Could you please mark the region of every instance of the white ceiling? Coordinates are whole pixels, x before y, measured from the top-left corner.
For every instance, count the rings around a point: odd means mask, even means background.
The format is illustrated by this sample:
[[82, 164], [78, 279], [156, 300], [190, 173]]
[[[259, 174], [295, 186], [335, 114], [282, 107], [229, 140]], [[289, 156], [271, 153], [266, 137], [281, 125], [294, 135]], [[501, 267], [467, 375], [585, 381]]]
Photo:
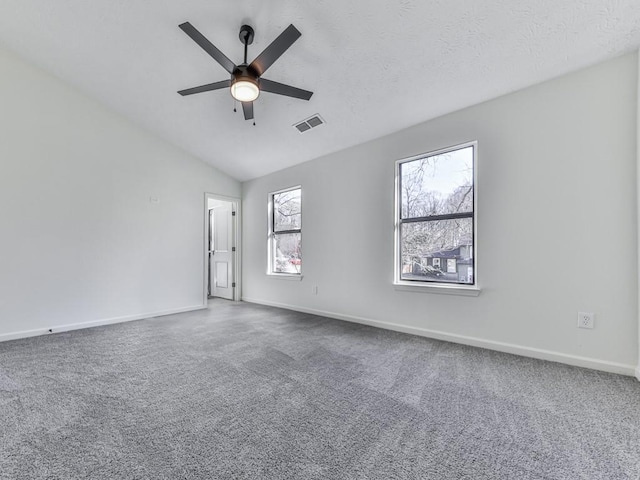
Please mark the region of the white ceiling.
[[[0, 43], [163, 138], [238, 179], [247, 180], [357, 144], [635, 49], [640, 45], [640, 0], [315, 0], [309, 3], [296, 0], [186, 0], [1, 0], [0, 5]], [[268, 71], [264, 77], [315, 92], [309, 102], [263, 93], [255, 104], [256, 126], [244, 121], [240, 108], [234, 115], [232, 99], [226, 89], [181, 98], [177, 90], [228, 78], [228, 74], [177, 26], [188, 20], [235, 63], [242, 61], [243, 48], [237, 34], [243, 22], [253, 26], [257, 35], [249, 50], [250, 61], [292, 22], [303, 35]], [[318, 112], [328, 123], [301, 135], [291, 125]]]

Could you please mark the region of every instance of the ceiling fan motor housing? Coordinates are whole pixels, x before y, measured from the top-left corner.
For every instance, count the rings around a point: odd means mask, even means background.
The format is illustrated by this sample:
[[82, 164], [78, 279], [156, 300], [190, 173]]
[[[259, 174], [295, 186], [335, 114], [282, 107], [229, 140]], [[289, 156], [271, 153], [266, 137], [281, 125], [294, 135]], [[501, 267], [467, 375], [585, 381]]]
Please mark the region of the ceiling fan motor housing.
[[233, 71], [231, 80], [232, 82], [240, 80], [240, 79], [245, 80], [249, 79], [249, 81], [253, 81], [257, 84], [259, 76], [256, 71], [246, 64], [242, 64], [235, 67]]

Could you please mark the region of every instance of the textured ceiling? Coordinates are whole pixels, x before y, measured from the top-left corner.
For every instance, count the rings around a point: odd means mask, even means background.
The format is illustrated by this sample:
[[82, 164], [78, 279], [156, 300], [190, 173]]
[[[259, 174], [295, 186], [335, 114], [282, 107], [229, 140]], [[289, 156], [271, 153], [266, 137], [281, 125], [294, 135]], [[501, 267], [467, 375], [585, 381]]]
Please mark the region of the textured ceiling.
[[[363, 142], [637, 48], [640, 43], [640, 0], [395, 0], [236, 1], [114, 0], [1, 0], [0, 5], [0, 43], [163, 138], [238, 179], [247, 180]], [[249, 47], [250, 61], [292, 22], [303, 35], [269, 70], [265, 77], [315, 92], [310, 102], [264, 93], [255, 104], [256, 126], [244, 121], [241, 111], [233, 114], [233, 101], [226, 89], [181, 98], [175, 91], [228, 78], [227, 73], [177, 27], [188, 20], [237, 64], [241, 62], [243, 48], [238, 38], [239, 26], [248, 22], [256, 31], [255, 43]], [[318, 112], [328, 123], [301, 136], [291, 125]]]

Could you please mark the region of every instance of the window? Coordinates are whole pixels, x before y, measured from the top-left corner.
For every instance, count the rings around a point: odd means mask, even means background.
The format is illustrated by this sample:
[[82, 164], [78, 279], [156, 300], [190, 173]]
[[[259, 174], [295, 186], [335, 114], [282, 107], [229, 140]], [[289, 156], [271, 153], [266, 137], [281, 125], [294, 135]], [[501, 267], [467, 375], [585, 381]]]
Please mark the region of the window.
[[396, 283], [421, 282], [472, 286], [476, 284], [475, 241], [475, 190], [474, 186], [476, 147], [475, 142], [398, 161], [396, 165], [397, 230], [396, 246], [397, 252]]
[[269, 274], [281, 274], [300, 275], [301, 271], [301, 187], [295, 187], [290, 189], [275, 192], [270, 195], [270, 208], [269, 263]]

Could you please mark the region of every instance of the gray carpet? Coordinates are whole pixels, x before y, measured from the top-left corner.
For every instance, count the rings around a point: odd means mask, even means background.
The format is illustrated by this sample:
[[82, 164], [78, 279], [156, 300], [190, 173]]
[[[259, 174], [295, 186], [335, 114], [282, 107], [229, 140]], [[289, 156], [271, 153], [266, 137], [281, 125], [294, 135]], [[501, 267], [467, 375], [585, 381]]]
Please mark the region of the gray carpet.
[[209, 310], [9, 342], [0, 343], [0, 479], [445, 479], [640, 479], [640, 383], [634, 379], [411, 336], [278, 309], [215, 300]]

